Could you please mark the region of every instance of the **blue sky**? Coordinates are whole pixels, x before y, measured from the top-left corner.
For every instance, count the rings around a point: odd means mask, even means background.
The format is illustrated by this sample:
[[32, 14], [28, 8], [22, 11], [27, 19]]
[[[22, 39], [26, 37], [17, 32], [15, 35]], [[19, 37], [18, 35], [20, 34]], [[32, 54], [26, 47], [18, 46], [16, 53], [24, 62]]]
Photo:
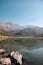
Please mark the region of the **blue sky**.
[[42, 26], [43, 28], [43, 0], [0, 0], [0, 22], [11, 22], [16, 23], [22, 25], [31, 25]]

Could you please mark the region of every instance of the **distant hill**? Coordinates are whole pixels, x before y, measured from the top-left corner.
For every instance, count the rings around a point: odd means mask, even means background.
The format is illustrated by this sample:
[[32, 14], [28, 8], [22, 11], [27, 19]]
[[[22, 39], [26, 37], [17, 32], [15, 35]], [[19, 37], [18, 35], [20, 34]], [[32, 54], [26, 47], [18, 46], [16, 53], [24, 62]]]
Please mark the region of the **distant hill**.
[[0, 22], [0, 32], [1, 34], [11, 36], [15, 36], [15, 33], [23, 29], [23, 27], [17, 24], [15, 24], [8, 22], [4, 23], [6, 22], [2, 22], [1, 24]]
[[40, 33], [41, 35], [43, 32], [43, 27], [36, 26], [30, 25], [28, 25], [24, 28], [30, 28], [34, 29]]
[[36, 37], [43, 37], [43, 34], [41, 34]]
[[6, 22], [2, 23], [4, 22], [0, 23], [0, 28], [1, 30], [10, 31], [18, 31], [22, 29], [23, 29], [23, 27], [17, 24], [14, 24], [9, 22], [5, 23]]
[[1, 24], [0, 22], [0, 33], [3, 33], [4, 35], [13, 36], [35, 36], [39, 35], [43, 33], [43, 27], [40, 27], [29, 25], [23, 27], [23, 26], [16, 24], [15, 24], [8, 22], [4, 23], [6, 22], [2, 22]]
[[26, 28], [24, 29], [19, 32], [15, 33], [17, 35], [28, 36], [35, 36], [39, 34], [40, 33], [36, 30], [32, 28]]
[[27, 36], [25, 35], [30, 36], [35, 36], [39, 35], [43, 33], [43, 28], [41, 27], [29, 25], [25, 26], [27, 27], [23, 27], [25, 28], [19, 32], [15, 33], [17, 35], [22, 35]]

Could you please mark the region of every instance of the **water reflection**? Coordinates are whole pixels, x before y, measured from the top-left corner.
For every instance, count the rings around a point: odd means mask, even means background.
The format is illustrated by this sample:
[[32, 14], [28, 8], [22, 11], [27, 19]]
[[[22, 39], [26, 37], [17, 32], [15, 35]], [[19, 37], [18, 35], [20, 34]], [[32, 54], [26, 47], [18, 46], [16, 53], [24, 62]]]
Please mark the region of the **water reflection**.
[[33, 39], [35, 38], [31, 39], [16, 39], [15, 42], [20, 43], [18, 44], [25, 46], [28, 50], [30, 47], [30, 49], [43, 47], [43, 40], [37, 39]]
[[[24, 65], [43, 65], [43, 40], [40, 40], [40, 39], [8, 39], [8, 40], [3, 40], [3, 41], [0, 41], [0, 48], [6, 49], [7, 52], [10, 52], [14, 50], [16, 51], [16, 50], [20, 50], [19, 52], [24, 55], [23, 56], [26, 58], [26, 60], [28, 60], [29, 61], [29, 63], [25, 62]], [[32, 49], [34, 49], [33, 51]], [[38, 48], [38, 49], [35, 49]], [[21, 50], [20, 49], [21, 49]], [[27, 50], [28, 49], [28, 50]]]
[[19, 51], [22, 55], [23, 53], [23, 56], [30, 62], [28, 63], [32, 63], [28, 65], [43, 65], [43, 48], [38, 48], [40, 49], [31, 50], [31, 51], [24, 49], [22, 49]]

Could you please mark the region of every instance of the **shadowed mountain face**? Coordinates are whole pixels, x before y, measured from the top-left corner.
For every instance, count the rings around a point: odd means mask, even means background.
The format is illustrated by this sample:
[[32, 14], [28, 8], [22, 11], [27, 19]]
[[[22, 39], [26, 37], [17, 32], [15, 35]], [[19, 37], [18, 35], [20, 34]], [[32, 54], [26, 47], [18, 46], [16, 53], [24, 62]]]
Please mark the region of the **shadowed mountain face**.
[[42, 34], [40, 34], [36, 37], [43, 37], [43, 32]]
[[4, 23], [6, 22], [2, 22], [1, 24], [0, 22], [0, 32], [4, 32], [5, 33], [6, 32], [9, 36], [9, 31], [11, 35], [14, 34], [12, 35], [16, 34], [14, 35], [26, 36], [35, 36], [43, 33], [43, 28], [35, 26], [30, 25], [26, 26], [24, 26], [24, 27], [17, 24], [15, 24], [8, 22]]
[[30, 35], [28, 36], [34, 36], [39, 34], [39, 32], [33, 28], [26, 28], [22, 30], [21, 31], [16, 33], [18, 35], [25, 35], [23, 36], [28, 35], [26, 36]]
[[26, 25], [28, 26], [24, 27], [24, 29], [19, 32], [15, 33], [18, 35], [24, 35], [24, 36], [26, 35], [29, 36], [27, 35], [32, 36], [36, 36], [43, 33], [43, 27], [34, 26], [30, 25]]

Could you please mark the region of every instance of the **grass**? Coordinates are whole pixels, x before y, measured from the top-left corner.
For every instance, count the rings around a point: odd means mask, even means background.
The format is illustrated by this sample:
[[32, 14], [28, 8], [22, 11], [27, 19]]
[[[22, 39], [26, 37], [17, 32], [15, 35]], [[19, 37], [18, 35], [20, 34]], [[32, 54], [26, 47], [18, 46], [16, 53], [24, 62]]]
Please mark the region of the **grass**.
[[5, 40], [9, 38], [10, 37], [6, 36], [0, 35], [0, 41], [3, 40]]

